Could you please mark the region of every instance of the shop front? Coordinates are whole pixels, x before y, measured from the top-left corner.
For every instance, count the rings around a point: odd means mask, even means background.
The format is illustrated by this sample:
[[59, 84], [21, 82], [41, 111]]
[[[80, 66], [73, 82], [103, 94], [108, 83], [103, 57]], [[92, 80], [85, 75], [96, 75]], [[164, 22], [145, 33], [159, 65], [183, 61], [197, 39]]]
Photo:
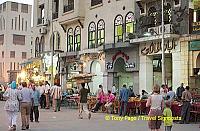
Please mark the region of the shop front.
[[121, 87], [125, 84], [126, 84], [128, 88], [132, 88], [137, 95], [139, 92], [139, 58], [138, 47], [133, 48], [131, 47], [132, 48], [127, 48], [113, 49], [105, 52], [106, 54], [106, 69], [108, 73], [108, 79], [107, 81], [108, 89], [111, 89], [113, 84], [115, 84], [116, 87], [118, 91], [119, 91]]

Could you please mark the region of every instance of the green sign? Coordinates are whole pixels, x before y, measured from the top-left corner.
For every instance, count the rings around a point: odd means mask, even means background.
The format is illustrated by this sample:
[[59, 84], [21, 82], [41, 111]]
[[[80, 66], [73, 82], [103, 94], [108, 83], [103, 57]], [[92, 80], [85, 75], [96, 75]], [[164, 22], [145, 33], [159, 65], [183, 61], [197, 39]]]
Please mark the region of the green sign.
[[195, 51], [200, 50], [200, 40], [198, 41], [192, 41], [189, 46], [189, 50], [191, 51]]

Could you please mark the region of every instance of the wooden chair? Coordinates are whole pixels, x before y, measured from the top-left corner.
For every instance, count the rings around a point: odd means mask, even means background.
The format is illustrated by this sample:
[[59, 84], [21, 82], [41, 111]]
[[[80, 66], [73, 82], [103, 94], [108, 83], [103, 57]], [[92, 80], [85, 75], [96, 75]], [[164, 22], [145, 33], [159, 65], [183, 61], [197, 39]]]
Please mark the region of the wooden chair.
[[118, 114], [119, 110], [119, 108], [120, 104], [118, 100], [115, 100], [113, 103], [113, 113], [116, 114], [114, 113]]
[[[198, 118], [200, 118], [197, 116], [200, 116], [200, 104], [194, 104], [193, 106], [193, 110], [191, 112], [190, 110], [191, 116], [195, 116], [194, 117], [194, 122], [196, 123]], [[191, 118], [192, 118], [193, 117], [191, 117]]]

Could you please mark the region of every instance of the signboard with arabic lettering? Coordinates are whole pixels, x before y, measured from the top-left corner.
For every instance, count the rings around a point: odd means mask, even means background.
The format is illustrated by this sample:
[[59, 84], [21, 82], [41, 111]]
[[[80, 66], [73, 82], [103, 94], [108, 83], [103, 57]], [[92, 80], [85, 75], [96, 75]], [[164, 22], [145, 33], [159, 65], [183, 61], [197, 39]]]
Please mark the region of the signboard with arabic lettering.
[[198, 41], [192, 41], [189, 46], [189, 50], [191, 51], [195, 51], [200, 50], [200, 40]]
[[192, 27], [192, 34], [200, 34], [200, 22], [193, 22]]

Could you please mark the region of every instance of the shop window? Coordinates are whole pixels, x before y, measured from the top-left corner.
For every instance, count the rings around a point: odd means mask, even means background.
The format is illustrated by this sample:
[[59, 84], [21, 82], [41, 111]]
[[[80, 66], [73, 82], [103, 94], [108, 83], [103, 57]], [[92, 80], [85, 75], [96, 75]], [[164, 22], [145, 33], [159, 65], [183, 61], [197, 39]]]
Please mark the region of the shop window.
[[10, 51], [10, 58], [15, 58], [15, 51]]
[[94, 5], [102, 4], [102, 0], [91, 0], [91, 6], [96, 6]]
[[69, 28], [67, 34], [67, 51], [70, 52], [74, 51], [73, 46], [73, 29], [71, 28]]
[[105, 42], [105, 24], [104, 20], [100, 19], [102, 20], [99, 20], [98, 24], [97, 22], [97, 42], [98, 46], [100, 46], [104, 44]]
[[11, 11], [18, 11], [18, 3], [14, 2], [11, 2]]
[[13, 34], [13, 44], [18, 45], [25, 45], [25, 35], [19, 35]]
[[81, 30], [80, 26], [78, 26], [75, 28], [74, 35], [74, 50], [76, 51], [80, 51], [81, 45]]
[[161, 59], [154, 59], [153, 62], [153, 71], [156, 72], [161, 72], [162, 68], [161, 66], [162, 62], [161, 64]]
[[133, 12], [128, 12], [130, 13], [127, 13], [125, 20], [126, 18], [126, 24], [125, 29], [126, 27], [126, 38], [130, 36], [131, 33], [132, 35], [135, 31], [134, 24], [134, 16]]
[[123, 19], [122, 15], [117, 15], [114, 21], [114, 41], [115, 43], [120, 42], [124, 41], [123, 40]]
[[64, 13], [67, 12], [74, 10], [74, 0], [64, 0], [63, 3], [64, 3], [64, 7], [63, 11]]
[[92, 22], [89, 24], [88, 31], [88, 48], [95, 48], [96, 46], [96, 26], [94, 22]]

